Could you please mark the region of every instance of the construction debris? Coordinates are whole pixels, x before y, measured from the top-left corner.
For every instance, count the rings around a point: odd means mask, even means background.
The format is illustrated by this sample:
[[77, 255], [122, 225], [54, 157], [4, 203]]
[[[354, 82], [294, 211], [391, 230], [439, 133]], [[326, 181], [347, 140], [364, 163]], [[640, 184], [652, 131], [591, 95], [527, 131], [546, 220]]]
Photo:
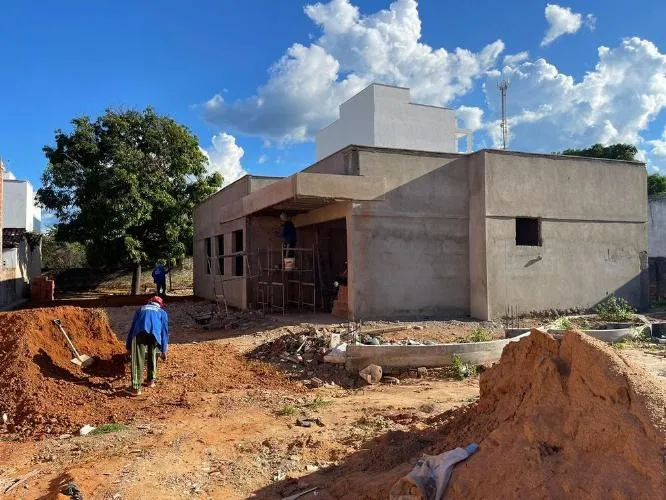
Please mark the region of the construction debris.
[[377, 365], [372, 364], [359, 371], [359, 376], [369, 384], [374, 384], [379, 382], [382, 378], [382, 368]]

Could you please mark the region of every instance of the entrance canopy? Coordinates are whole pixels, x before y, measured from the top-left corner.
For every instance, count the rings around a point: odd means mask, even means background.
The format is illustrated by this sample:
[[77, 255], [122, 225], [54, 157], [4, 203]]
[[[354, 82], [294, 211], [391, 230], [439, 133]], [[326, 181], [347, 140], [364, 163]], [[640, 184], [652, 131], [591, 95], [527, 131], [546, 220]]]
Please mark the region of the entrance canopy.
[[312, 173], [298, 173], [289, 177], [282, 179], [251, 193], [236, 201], [222, 208], [220, 222], [222, 223], [260, 212], [272, 211], [305, 212], [320, 208], [341, 201], [362, 201], [383, 200], [386, 191], [384, 177], [373, 177]]

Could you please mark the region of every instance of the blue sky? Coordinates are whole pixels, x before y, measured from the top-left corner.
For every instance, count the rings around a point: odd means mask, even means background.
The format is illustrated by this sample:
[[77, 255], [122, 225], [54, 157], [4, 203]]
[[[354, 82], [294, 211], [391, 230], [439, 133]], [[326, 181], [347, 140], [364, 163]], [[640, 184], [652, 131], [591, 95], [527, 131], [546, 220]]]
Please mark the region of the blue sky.
[[461, 126], [474, 127], [476, 148], [498, 144], [496, 81], [509, 78], [510, 148], [548, 152], [600, 142], [635, 142], [651, 169], [666, 167], [666, 37], [662, 22], [666, 17], [666, 1], [572, 1], [553, 4], [531, 0], [500, 2], [390, 1], [333, 0], [317, 5], [294, 0], [201, 1], [149, 0], [72, 0], [52, 1], [4, 0], [0, 6], [4, 42], [0, 46], [0, 154], [16, 177], [30, 179], [37, 187], [45, 162], [41, 147], [53, 141], [54, 129], [68, 129], [71, 118], [84, 114], [95, 117], [108, 107], [143, 107], [150, 105], [191, 128], [210, 157], [211, 168], [220, 170], [231, 180], [246, 171], [266, 175], [287, 175], [309, 164], [315, 156], [311, 133], [334, 119], [338, 104], [372, 81], [412, 87], [412, 101], [457, 108]]

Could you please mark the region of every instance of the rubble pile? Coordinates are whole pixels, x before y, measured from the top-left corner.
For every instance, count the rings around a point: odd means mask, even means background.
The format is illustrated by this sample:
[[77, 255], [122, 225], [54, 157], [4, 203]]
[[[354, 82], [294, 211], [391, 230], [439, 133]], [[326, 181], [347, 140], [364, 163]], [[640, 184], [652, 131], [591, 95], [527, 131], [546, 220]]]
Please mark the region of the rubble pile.
[[328, 384], [338, 385], [344, 387], [357, 387], [360, 383], [358, 379], [348, 376], [342, 363], [334, 363], [326, 362], [327, 355], [336, 347], [344, 349], [346, 344], [356, 339], [356, 334], [345, 325], [334, 325], [324, 328], [318, 328], [311, 325], [304, 324], [297, 327], [287, 328], [288, 333], [270, 342], [261, 345], [248, 354], [248, 358], [276, 364], [290, 377], [302, 380], [304, 384], [313, 387], [317, 387]]

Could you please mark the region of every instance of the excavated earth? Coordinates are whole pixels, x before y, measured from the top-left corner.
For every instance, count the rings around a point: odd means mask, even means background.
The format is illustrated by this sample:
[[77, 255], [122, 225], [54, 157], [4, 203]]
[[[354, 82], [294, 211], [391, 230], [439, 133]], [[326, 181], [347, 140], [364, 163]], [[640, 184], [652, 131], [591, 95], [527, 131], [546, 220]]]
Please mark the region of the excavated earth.
[[500, 361], [482, 374], [480, 382], [480, 400], [476, 405], [451, 411], [439, 416], [439, 427], [436, 432], [389, 437], [367, 445], [368, 452], [351, 457], [330, 482], [328, 492], [333, 498], [348, 498], [351, 491], [355, 498], [388, 498], [391, 486], [410, 469], [419, 452], [435, 455], [474, 441], [480, 445], [479, 452], [455, 467], [445, 498], [583, 498], [646, 499], [663, 498], [665, 490], [666, 427], [665, 420], [666, 395], [642, 369], [632, 366], [610, 347], [581, 333], [568, 332], [559, 340], [535, 329], [530, 336], [506, 347]]
[[[234, 351], [213, 343], [170, 346], [168, 361], [159, 364], [158, 385], [161, 390], [133, 399], [127, 390], [129, 383], [129, 360], [124, 344], [117, 339], [103, 310], [66, 306], [0, 313], [0, 433], [17, 434], [23, 436], [37, 436], [75, 432], [84, 424], [127, 423], [147, 417], [160, 418], [167, 416], [177, 407], [187, 408], [192, 404], [188, 399], [191, 393], [201, 390], [227, 391], [246, 390], [261, 387], [290, 393], [303, 391], [296, 383], [289, 381], [274, 369], [264, 364], [246, 361]], [[80, 353], [94, 357], [95, 363], [84, 369], [71, 363], [72, 355], [63, 336], [53, 323], [58, 318]]]

